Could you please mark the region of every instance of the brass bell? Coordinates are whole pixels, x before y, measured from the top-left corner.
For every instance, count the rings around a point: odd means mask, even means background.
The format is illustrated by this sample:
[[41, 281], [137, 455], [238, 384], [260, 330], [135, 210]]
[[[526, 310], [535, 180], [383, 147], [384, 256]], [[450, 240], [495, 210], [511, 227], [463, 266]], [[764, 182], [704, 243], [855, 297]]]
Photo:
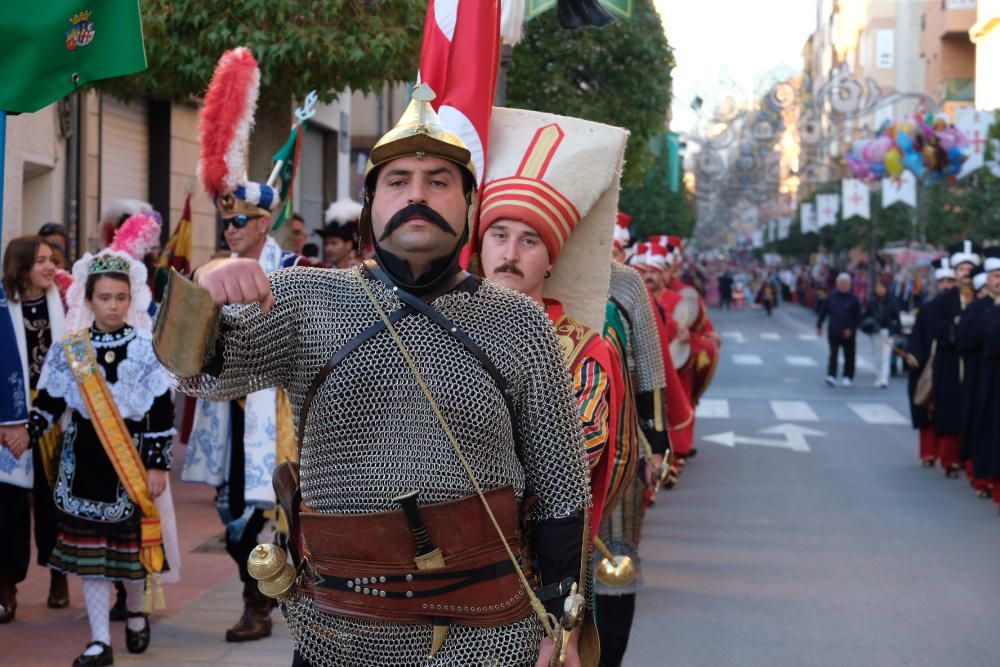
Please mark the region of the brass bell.
[[283, 601], [287, 600], [292, 590], [296, 577], [295, 570], [287, 560], [287, 556], [284, 550], [277, 545], [268, 543], [257, 545], [248, 558], [248, 572], [258, 583], [258, 588], [263, 595]]
[[628, 555], [614, 555], [607, 547], [600, 538], [594, 537], [594, 544], [603, 557], [599, 564], [595, 576], [601, 583], [611, 587], [620, 586], [626, 586], [636, 583], [637, 577], [634, 562]]

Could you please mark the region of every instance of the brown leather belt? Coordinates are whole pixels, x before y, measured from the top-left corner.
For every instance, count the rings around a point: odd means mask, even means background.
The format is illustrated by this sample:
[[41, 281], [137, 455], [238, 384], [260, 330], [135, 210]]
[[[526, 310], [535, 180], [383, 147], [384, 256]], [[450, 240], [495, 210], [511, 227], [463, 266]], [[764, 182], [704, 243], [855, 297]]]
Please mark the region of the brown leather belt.
[[[445, 567], [432, 570], [418, 569], [414, 562], [416, 545], [403, 511], [358, 515], [319, 514], [303, 504], [299, 516], [303, 553], [307, 562], [302, 592], [312, 597], [316, 608], [327, 613], [405, 623], [430, 623], [433, 617], [447, 617], [457, 624], [484, 627], [503, 625], [523, 619], [531, 613], [529, 602], [505, 550], [487, 516], [479, 498], [473, 495], [456, 501], [422, 506], [420, 512], [430, 540], [444, 553]], [[521, 539], [519, 507], [513, 488], [506, 486], [484, 493], [488, 502], [515, 554], [520, 556]]]

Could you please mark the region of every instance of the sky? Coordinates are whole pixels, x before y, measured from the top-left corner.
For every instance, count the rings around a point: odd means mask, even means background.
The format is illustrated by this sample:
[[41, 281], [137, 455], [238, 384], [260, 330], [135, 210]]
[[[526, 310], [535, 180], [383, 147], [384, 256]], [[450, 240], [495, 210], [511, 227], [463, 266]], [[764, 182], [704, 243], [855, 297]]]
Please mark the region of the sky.
[[653, 0], [662, 18], [667, 38], [674, 51], [676, 66], [673, 72], [674, 96], [671, 129], [682, 132], [690, 131], [697, 117], [689, 106], [696, 95], [707, 96], [720, 89], [720, 81], [730, 78], [748, 96], [752, 96], [757, 77], [775, 69], [799, 72], [802, 68], [801, 49], [816, 25], [816, 0]]

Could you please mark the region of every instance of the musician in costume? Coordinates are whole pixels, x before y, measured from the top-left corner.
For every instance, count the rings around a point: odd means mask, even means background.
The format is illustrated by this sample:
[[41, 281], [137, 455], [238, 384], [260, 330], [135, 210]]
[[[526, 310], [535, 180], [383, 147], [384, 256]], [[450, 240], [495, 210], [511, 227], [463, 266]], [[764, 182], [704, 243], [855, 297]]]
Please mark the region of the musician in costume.
[[[674, 256], [674, 261], [669, 270], [665, 286], [697, 304], [697, 315], [690, 327], [691, 363], [684, 369], [679, 369], [678, 374], [688, 393], [692, 407], [696, 406], [711, 382], [718, 364], [721, 338], [715, 329], [710, 317], [704, 299], [694, 286], [681, 282], [680, 276], [684, 267], [683, 243], [679, 236], [668, 236], [668, 249]], [[692, 450], [691, 455], [697, 452]]]
[[[269, 386], [225, 401], [197, 400], [183, 468], [183, 481], [204, 483], [216, 489], [216, 508], [226, 529], [226, 551], [235, 561], [243, 587], [243, 612], [235, 625], [225, 631], [226, 642], [255, 641], [271, 635], [273, 600], [262, 595], [247, 569], [247, 558], [258, 543], [276, 540], [279, 524], [271, 481], [275, 466], [295, 456], [294, 431], [290, 405], [284, 392]], [[235, 49], [222, 56], [212, 77], [200, 116], [199, 132], [201, 143], [199, 173], [203, 186], [217, 208], [232, 257], [257, 262], [265, 274], [302, 263], [300, 255], [284, 250], [270, 234], [273, 215], [281, 209], [278, 186], [250, 181], [246, 175], [245, 154], [257, 99], [260, 73], [252, 54], [247, 49]]]
[[[670, 445], [664, 413], [664, 392], [666, 381], [657, 323], [657, 315], [642, 278], [635, 270], [611, 260], [610, 299], [622, 317], [627, 343], [628, 370], [634, 382], [636, 411], [640, 428], [640, 461], [618, 503], [602, 521], [598, 537], [611, 553], [623, 560], [627, 557], [635, 570], [632, 577], [616, 581], [595, 575], [595, 612], [601, 643], [601, 665], [612, 667], [620, 664], [626, 650], [635, 609], [635, 597], [643, 585], [639, 552], [641, 525], [646, 506], [646, 492], [654, 486], [653, 479], [663, 467]], [[601, 555], [597, 553], [595, 568], [599, 570]]]
[[[284, 607], [300, 664], [373, 666], [434, 665], [496, 664], [515, 667], [546, 664], [563, 635], [554, 624], [579, 577], [584, 517], [591, 500], [582, 432], [563, 353], [549, 319], [529, 298], [469, 275], [458, 264], [477, 198], [475, 171], [467, 146], [444, 128], [430, 104], [434, 92], [420, 85], [400, 122], [372, 148], [366, 170], [362, 238], [373, 243], [376, 259], [347, 270], [295, 267], [267, 275], [256, 261], [239, 258], [215, 260], [195, 272], [195, 285], [174, 274], [158, 325], [157, 354], [177, 375], [181, 390], [212, 400], [227, 400], [268, 386], [285, 388], [298, 415], [300, 466], [281, 466], [276, 477], [283, 508], [288, 508], [292, 562], [302, 569]], [[522, 505], [529, 520], [532, 572], [525, 572], [517, 558], [523, 553], [518, 518]], [[578, 665], [573, 639], [568, 643], [567, 665]]]
[[956, 334], [964, 312], [973, 300], [971, 271], [982, 263], [980, 246], [972, 241], [964, 240], [949, 248], [950, 263], [955, 273], [956, 287], [939, 295], [930, 303], [931, 317], [928, 325], [930, 335], [936, 346], [933, 365], [934, 424], [941, 465], [949, 478], [958, 478], [961, 468], [962, 397], [961, 384], [961, 354], [957, 345]]
[[[60, 513], [58, 539], [50, 558], [50, 567], [81, 577], [93, 639], [74, 663], [75, 667], [113, 664], [108, 615], [113, 581], [123, 581], [127, 591], [126, 647], [132, 653], [144, 653], [151, 639], [147, 613], [165, 566], [159, 510], [156, 501], [166, 489], [173, 435], [173, 408], [169, 377], [154, 355], [147, 311], [151, 297], [146, 281], [146, 267], [123, 251], [105, 250], [95, 256], [88, 254], [74, 264], [74, 284], [69, 293], [71, 308], [67, 321], [75, 331], [51, 346], [42, 369], [28, 427], [34, 444], [68, 411], [70, 422], [64, 433], [53, 499]], [[87, 313], [75, 320], [74, 309]]]

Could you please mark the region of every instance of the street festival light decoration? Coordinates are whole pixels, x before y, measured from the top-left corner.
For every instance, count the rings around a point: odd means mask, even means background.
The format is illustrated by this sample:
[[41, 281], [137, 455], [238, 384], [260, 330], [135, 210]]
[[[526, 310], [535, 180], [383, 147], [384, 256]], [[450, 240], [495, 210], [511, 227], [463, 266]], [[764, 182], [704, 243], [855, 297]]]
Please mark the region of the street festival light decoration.
[[[851, 175], [874, 179], [890, 175], [902, 180], [884, 184], [889, 201], [901, 195], [908, 204], [909, 172], [919, 184], [914, 213], [914, 229], [923, 235], [920, 189], [929, 183], [960, 178], [984, 165], [985, 139], [993, 114], [960, 109], [955, 127], [942, 115], [936, 115], [937, 102], [927, 94], [884, 90], [872, 79], [853, 77], [845, 66], [838, 66], [820, 86], [801, 74], [781, 78], [774, 75], [758, 84], [759, 96], [750, 104], [734, 81], [720, 80], [696, 98], [697, 124], [685, 139], [701, 148], [695, 157], [697, 236], [704, 246], [724, 244], [735, 229], [740, 239], [751, 238], [757, 227], [745, 224], [750, 218], [766, 224], [775, 219], [786, 219], [793, 210], [801, 186], [811, 191], [820, 185], [835, 182], [845, 166]], [[879, 128], [871, 147], [872, 138], [853, 141], [843, 161], [837, 147], [865, 132], [862, 125], [878, 111], [901, 102], [910, 102], [919, 114]], [[787, 225], [767, 225], [780, 237], [787, 236]], [[757, 214], [749, 217], [742, 210], [756, 207]], [[904, 130], [902, 139], [896, 139], [900, 127]]]

